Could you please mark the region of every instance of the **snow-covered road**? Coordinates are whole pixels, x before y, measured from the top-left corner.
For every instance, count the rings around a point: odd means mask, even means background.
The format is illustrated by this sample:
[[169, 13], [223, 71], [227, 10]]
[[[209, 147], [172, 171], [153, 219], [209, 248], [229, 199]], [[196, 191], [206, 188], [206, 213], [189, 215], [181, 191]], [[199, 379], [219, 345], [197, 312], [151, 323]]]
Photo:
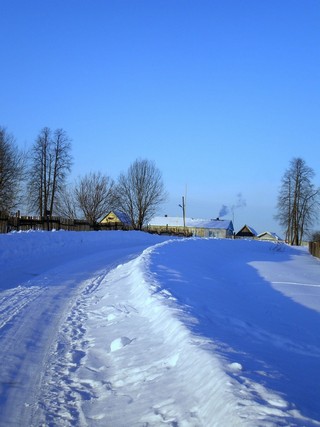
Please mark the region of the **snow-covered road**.
[[[60, 351], [70, 351], [71, 363], [81, 362], [70, 349], [72, 339], [76, 342], [82, 331], [82, 319], [77, 318], [77, 324], [74, 323], [74, 314], [80, 301], [94, 291], [99, 282], [99, 278], [121, 262], [125, 262], [139, 255], [150, 243], [154, 243], [156, 239], [146, 239], [138, 234], [133, 239], [126, 235], [120, 237], [115, 234], [106, 242], [93, 235], [73, 234], [69, 242], [65, 233], [23, 233], [19, 235], [1, 236], [1, 285], [0, 316], [0, 426], [24, 426], [39, 425], [39, 412], [42, 402], [49, 410], [45, 417], [50, 417], [51, 405], [55, 411], [56, 401], [47, 402], [43, 397], [44, 382], [48, 380], [47, 373], [57, 379], [55, 391], [64, 380], [56, 377], [60, 372], [57, 365], [52, 369], [49, 364], [56, 363], [56, 356], [60, 358]], [[60, 424], [53, 420], [51, 425], [79, 425], [77, 421], [68, 420], [69, 416]], [[63, 404], [70, 408], [71, 401], [65, 400]]]
[[[319, 319], [320, 303], [319, 262], [304, 251], [262, 242], [193, 239], [183, 240], [137, 233], [110, 232], [104, 233], [24, 233], [0, 237], [1, 292], [0, 297], [0, 426], [58, 427], [146, 427], [169, 426], [174, 427], [255, 426], [320, 426], [320, 416], [315, 399], [320, 391], [317, 376], [320, 368]], [[296, 365], [301, 363], [301, 373]]]

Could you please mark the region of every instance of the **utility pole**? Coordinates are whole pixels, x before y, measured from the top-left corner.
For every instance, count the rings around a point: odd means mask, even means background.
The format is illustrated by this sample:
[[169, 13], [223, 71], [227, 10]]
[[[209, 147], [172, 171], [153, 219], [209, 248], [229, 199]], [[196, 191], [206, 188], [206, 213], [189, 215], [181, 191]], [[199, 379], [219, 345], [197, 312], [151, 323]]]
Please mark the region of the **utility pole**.
[[183, 224], [185, 230], [186, 224], [185, 208], [185, 199], [183, 195], [182, 197], [182, 205], [178, 205], [182, 208], [183, 212]]

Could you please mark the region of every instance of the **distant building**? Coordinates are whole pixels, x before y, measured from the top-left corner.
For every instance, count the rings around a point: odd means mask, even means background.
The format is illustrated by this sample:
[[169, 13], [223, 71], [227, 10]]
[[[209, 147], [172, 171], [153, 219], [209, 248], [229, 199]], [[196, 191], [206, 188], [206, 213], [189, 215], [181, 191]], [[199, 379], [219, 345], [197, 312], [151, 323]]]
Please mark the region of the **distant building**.
[[257, 237], [257, 232], [251, 227], [247, 225], [244, 225], [236, 234], [235, 236], [239, 238], [240, 237], [248, 238], [249, 237], [253, 238]]
[[100, 222], [100, 224], [113, 225], [121, 225], [126, 227], [130, 227], [131, 225], [131, 221], [128, 215], [118, 210], [113, 210], [108, 213]]
[[283, 239], [279, 237], [276, 233], [267, 231], [264, 232], [259, 234], [258, 234], [257, 238], [261, 240], [274, 241], [283, 241]]
[[147, 228], [152, 232], [155, 232], [161, 234], [180, 234], [187, 233], [196, 237], [205, 237], [228, 238], [233, 237], [234, 230], [232, 221], [228, 220], [212, 219], [211, 220], [203, 219], [185, 218], [185, 228], [184, 226], [183, 217], [158, 216], [149, 221]]

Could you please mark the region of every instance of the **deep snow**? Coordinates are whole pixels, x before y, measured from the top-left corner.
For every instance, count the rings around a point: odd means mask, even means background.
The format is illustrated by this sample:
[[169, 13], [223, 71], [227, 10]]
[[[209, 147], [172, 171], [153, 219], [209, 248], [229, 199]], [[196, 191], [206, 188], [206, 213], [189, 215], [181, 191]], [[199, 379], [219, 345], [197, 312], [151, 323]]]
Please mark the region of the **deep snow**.
[[320, 261], [309, 255], [305, 248], [293, 248], [283, 244], [248, 240], [184, 239], [154, 236], [142, 232], [35, 232], [0, 235], [0, 264], [1, 268], [0, 299], [0, 426], [173, 426], [320, 426], [320, 338]]

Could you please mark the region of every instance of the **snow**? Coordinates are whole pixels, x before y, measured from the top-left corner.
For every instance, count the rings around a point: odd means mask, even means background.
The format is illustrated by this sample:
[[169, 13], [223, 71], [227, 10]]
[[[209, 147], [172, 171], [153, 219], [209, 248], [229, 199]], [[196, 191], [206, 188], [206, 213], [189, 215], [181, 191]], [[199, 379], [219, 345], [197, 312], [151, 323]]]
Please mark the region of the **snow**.
[[226, 426], [320, 426], [319, 392], [320, 356], [320, 262], [304, 249], [267, 241], [192, 238], [186, 239], [152, 235], [140, 232], [59, 232], [17, 233], [0, 236], [0, 263], [1, 267], [0, 298], [0, 426], [88, 426], [139, 427], [168, 426], [175, 427]]

